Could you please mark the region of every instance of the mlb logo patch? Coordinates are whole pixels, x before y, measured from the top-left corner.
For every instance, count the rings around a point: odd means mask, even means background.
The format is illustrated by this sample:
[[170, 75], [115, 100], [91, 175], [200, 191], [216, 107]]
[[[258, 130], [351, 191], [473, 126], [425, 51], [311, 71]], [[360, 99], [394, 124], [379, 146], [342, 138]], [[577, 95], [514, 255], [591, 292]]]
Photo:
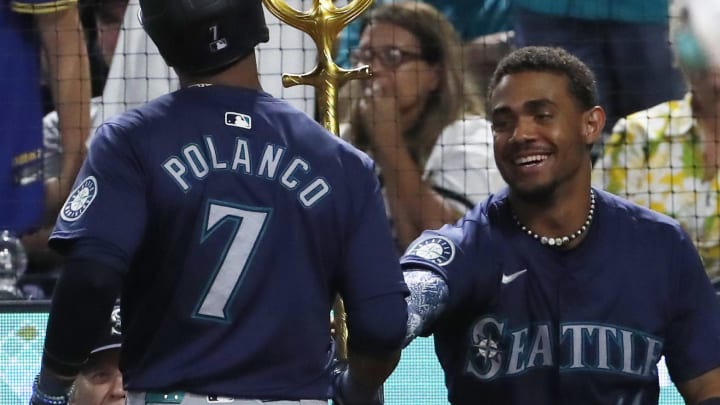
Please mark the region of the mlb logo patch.
[[209, 45], [211, 52], [216, 52], [220, 51], [224, 49], [228, 46], [227, 40], [225, 38], [221, 38], [210, 43]]
[[251, 117], [247, 115], [239, 113], [231, 112], [226, 112], [225, 117], [225, 125], [232, 126], [247, 129], [251, 129], [252, 123]]

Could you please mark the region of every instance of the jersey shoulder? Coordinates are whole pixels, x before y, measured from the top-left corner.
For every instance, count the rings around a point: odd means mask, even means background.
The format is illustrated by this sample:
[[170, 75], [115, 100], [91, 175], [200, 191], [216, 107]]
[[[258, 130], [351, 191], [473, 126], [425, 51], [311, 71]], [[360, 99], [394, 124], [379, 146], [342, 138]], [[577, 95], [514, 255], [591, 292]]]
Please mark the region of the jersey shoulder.
[[401, 260], [405, 267], [412, 267], [419, 264], [423, 267], [431, 267], [445, 274], [445, 268], [453, 267], [458, 263], [477, 263], [480, 258], [486, 259], [491, 256], [496, 236], [495, 228], [499, 225], [501, 218], [500, 212], [507, 204], [506, 190], [502, 190], [496, 194], [491, 195], [479, 203], [463, 217], [453, 224], [448, 224], [436, 230], [427, 230], [409, 246]]
[[[608, 192], [602, 190], [594, 189], [597, 203], [605, 207], [601, 212], [609, 217], [607, 219], [603, 218], [602, 222], [610, 221], [626, 228], [622, 231], [632, 232], [634, 230], [641, 233], [650, 238], [664, 239], [671, 235], [674, 237], [686, 238], [686, 234], [679, 222], [673, 218]], [[621, 220], [624, 215], [628, 220]]]

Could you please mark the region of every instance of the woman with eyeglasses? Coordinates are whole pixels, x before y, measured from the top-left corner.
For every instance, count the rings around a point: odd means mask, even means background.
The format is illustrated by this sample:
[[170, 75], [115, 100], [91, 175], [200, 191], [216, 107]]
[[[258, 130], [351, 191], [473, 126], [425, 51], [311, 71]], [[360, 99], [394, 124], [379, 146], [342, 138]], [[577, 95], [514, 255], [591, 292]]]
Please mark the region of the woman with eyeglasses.
[[351, 105], [348, 122], [341, 126], [341, 135], [374, 158], [381, 175], [388, 207], [399, 247], [403, 249], [425, 229], [433, 229], [454, 221], [478, 201], [505, 185], [494, 164], [490, 124], [480, 116], [482, 103], [476, 89], [469, 79], [471, 74], [464, 75], [460, 41], [450, 22], [433, 7], [423, 3], [410, 2], [392, 5], [383, 5], [372, 10], [363, 23], [359, 45], [351, 54], [354, 66], [369, 65], [374, 73], [371, 79], [353, 83], [350, 92]]

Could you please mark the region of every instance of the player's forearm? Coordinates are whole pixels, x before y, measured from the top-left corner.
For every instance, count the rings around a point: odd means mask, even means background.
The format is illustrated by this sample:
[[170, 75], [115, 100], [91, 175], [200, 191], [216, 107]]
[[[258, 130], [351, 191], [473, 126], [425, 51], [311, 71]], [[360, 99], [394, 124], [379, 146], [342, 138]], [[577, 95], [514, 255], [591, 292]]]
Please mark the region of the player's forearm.
[[[43, 367], [60, 376], [73, 377], [87, 358], [93, 345], [101, 334], [107, 317], [110, 313], [122, 285], [121, 273], [91, 260], [68, 258], [66, 266], [53, 294], [53, 300], [45, 338], [43, 362]], [[78, 335], [77, 330], [84, 330], [84, 334]]]
[[90, 131], [90, 107], [91, 89], [88, 56], [76, 6], [60, 12], [38, 15], [37, 20], [46, 57], [49, 82], [59, 119], [59, 125], [63, 150], [63, 159], [60, 181], [60, 200], [64, 199], [84, 159], [85, 143]]
[[406, 338], [403, 346], [407, 346], [412, 340], [418, 336], [424, 335], [431, 326], [433, 322], [441, 316], [446, 309], [449, 298], [449, 288], [443, 277], [433, 271], [420, 269], [412, 269], [404, 271], [404, 279], [410, 291], [410, 295], [406, 298], [408, 305], [408, 314]]
[[400, 350], [399, 350], [382, 357], [375, 357], [349, 352], [349, 375], [353, 382], [353, 384], [357, 384], [357, 388], [366, 392], [374, 392], [378, 390], [396, 367], [400, 358]]
[[397, 365], [400, 357], [400, 350], [389, 355], [381, 357], [370, 357], [350, 352], [349, 366], [333, 376], [333, 403], [337, 405], [380, 405], [384, 404], [381, 387], [383, 383]]
[[348, 368], [335, 377], [334, 384], [336, 389], [335, 397], [340, 405], [374, 405], [379, 403], [378, 392], [386, 378], [392, 373], [399, 360], [401, 347], [406, 333], [407, 317], [407, 305], [404, 291], [382, 295], [355, 303], [349, 302], [347, 317], [350, 336], [348, 343]]
[[[701, 404], [706, 400], [713, 399], [719, 403], [720, 403], [720, 368], [715, 368], [703, 374], [688, 381], [678, 383], [677, 387], [687, 404]], [[709, 405], [716, 402], [708, 402]]]

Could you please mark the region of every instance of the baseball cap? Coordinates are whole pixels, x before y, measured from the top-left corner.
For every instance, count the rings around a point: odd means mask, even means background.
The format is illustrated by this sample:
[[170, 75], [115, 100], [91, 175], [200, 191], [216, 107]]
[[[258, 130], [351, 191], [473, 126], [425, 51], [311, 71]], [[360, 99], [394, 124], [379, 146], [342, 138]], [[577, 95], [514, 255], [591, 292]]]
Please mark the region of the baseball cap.
[[120, 309], [119, 305], [115, 305], [112, 311], [108, 322], [106, 325], [102, 335], [99, 340], [91, 351], [91, 354], [95, 354], [103, 351], [120, 348], [122, 342]]

